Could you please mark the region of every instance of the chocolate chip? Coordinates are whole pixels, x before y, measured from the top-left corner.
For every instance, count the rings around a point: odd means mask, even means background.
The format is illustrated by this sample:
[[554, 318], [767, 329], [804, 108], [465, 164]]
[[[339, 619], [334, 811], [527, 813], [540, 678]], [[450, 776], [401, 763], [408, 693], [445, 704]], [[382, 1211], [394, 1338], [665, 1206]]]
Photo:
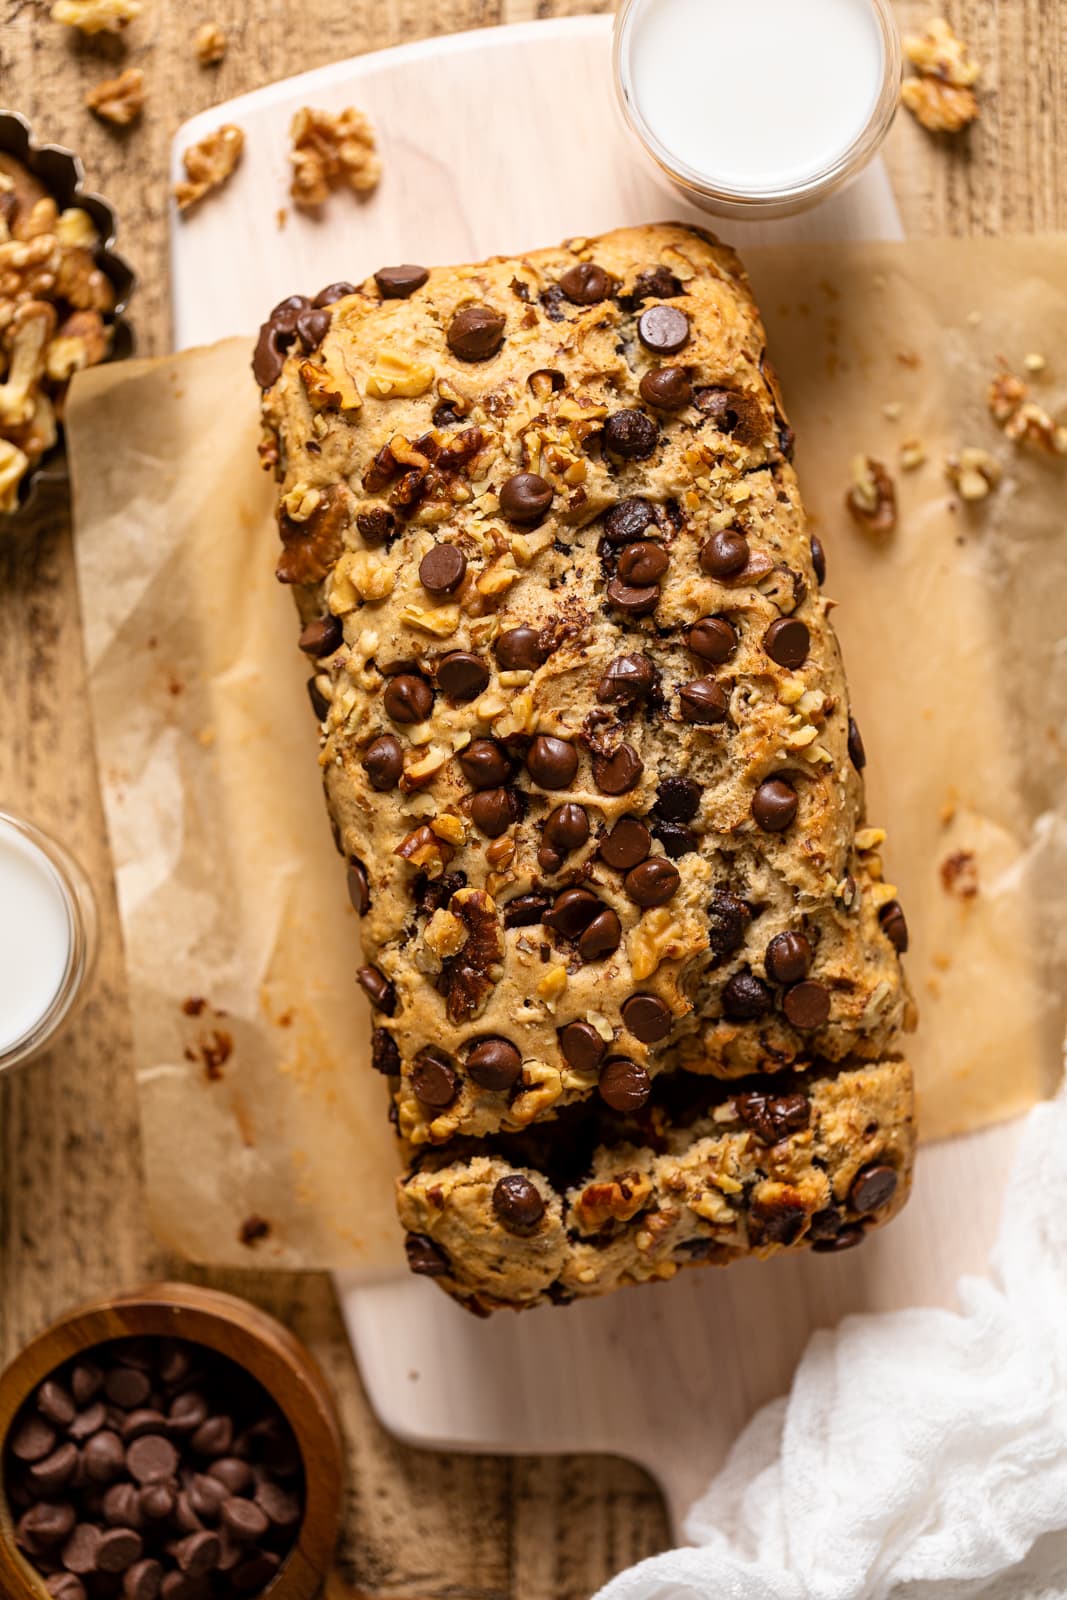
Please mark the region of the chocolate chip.
[[768, 977], [774, 982], [785, 985], [800, 983], [806, 976], [813, 958], [812, 946], [804, 934], [790, 931], [775, 936], [768, 945], [765, 955], [765, 965]]
[[231, 1536], [240, 1543], [251, 1543], [263, 1538], [269, 1532], [270, 1520], [262, 1509], [247, 1499], [232, 1497], [226, 1500], [221, 1512], [221, 1523]]
[[82, 1462], [86, 1477], [95, 1483], [107, 1484], [119, 1477], [126, 1465], [126, 1455], [118, 1434], [110, 1430], [104, 1430], [93, 1435], [84, 1448]]
[[909, 938], [906, 918], [902, 907], [897, 899], [886, 903], [879, 912], [879, 919], [882, 930], [893, 945], [897, 952], [902, 955], [907, 952], [909, 945]]
[[702, 620], [691, 627], [687, 635], [687, 643], [690, 650], [703, 660], [716, 664], [725, 663], [737, 649], [738, 635], [732, 624], [724, 618], [712, 616]]
[[271, 387], [281, 374], [286, 352], [296, 339], [298, 318], [310, 308], [310, 302], [304, 296], [290, 296], [275, 306], [260, 329], [253, 357], [252, 368], [257, 383], [263, 390]]
[[350, 858], [347, 875], [347, 885], [350, 902], [361, 918], [370, 910], [371, 900], [368, 876], [364, 864], [357, 858]]
[[861, 1243], [865, 1236], [863, 1227], [857, 1224], [843, 1226], [836, 1234], [812, 1242], [812, 1250], [819, 1253], [831, 1253], [851, 1248]]
[[656, 524], [655, 510], [650, 502], [640, 497], [630, 497], [616, 504], [607, 514], [605, 520], [605, 536], [609, 544], [616, 546], [625, 545], [641, 538], [648, 527]]
[[639, 994], [629, 997], [622, 1005], [622, 1018], [629, 1031], [642, 1043], [656, 1043], [670, 1032], [673, 1020], [670, 1009], [660, 998], [650, 995]]
[[302, 631], [298, 639], [299, 648], [310, 656], [318, 658], [328, 656], [338, 649], [343, 641], [343, 629], [339, 617], [328, 615], [312, 620]]
[[357, 292], [356, 286], [346, 281], [338, 281], [325, 287], [314, 297], [313, 304], [316, 308], [325, 307], [332, 305], [342, 298], [347, 298]]
[[[212, 1462], [207, 1469], [207, 1475], [221, 1483], [230, 1493], [237, 1494], [245, 1493], [251, 1488], [254, 1478], [252, 1469], [247, 1462], [237, 1457], [224, 1457]], [[257, 1488], [257, 1501], [261, 1497]], [[259, 1487], [264, 1487], [262, 1482]]]
[[126, 1571], [123, 1581], [123, 1600], [156, 1600], [160, 1594], [163, 1575], [163, 1568], [160, 1562], [150, 1558], [135, 1563]]
[[493, 1211], [503, 1226], [511, 1232], [522, 1235], [530, 1233], [541, 1221], [545, 1212], [545, 1202], [536, 1185], [524, 1175], [515, 1173], [501, 1178], [494, 1187], [492, 1194]]
[[608, 666], [598, 683], [596, 693], [599, 702], [634, 705], [648, 698], [656, 686], [658, 673], [653, 661], [645, 654], [617, 656]]
[[432, 1277], [446, 1276], [450, 1270], [450, 1262], [444, 1250], [427, 1235], [416, 1233], [408, 1233], [405, 1240], [405, 1249], [409, 1268], [414, 1274]]
[[847, 744], [849, 757], [855, 769], [860, 772], [865, 768], [867, 760], [864, 744], [858, 727], [851, 714], [848, 719], [848, 739]]
[[787, 1247], [795, 1243], [803, 1231], [808, 1216], [804, 1206], [786, 1199], [776, 1199], [754, 1204], [752, 1218], [754, 1239], [761, 1244], [772, 1243]]
[[568, 1023], [559, 1033], [559, 1043], [561, 1052], [567, 1063], [577, 1071], [588, 1072], [596, 1070], [606, 1053], [607, 1045], [592, 1024], [582, 1021]]
[[79, 1361], [71, 1370], [70, 1382], [71, 1392], [77, 1407], [85, 1407], [92, 1401], [103, 1386], [103, 1372], [96, 1364], [86, 1361]]
[[254, 1495], [255, 1502], [265, 1513], [273, 1526], [283, 1529], [295, 1528], [301, 1518], [301, 1505], [296, 1496], [268, 1478], [261, 1477], [256, 1484]]
[[662, 305], [647, 307], [639, 317], [637, 329], [640, 342], [651, 352], [661, 355], [674, 355], [688, 343], [690, 333], [689, 317], [677, 307]]
[[739, 972], [728, 981], [722, 992], [722, 1002], [724, 1014], [730, 1021], [744, 1021], [755, 1020], [767, 1014], [773, 1007], [773, 994], [766, 984], [749, 972]]
[[520, 1078], [522, 1070], [522, 1058], [518, 1049], [508, 1040], [496, 1037], [483, 1040], [476, 1044], [467, 1056], [466, 1067], [467, 1074], [475, 1084], [486, 1090], [502, 1092], [511, 1089]]
[[371, 965], [359, 967], [357, 974], [357, 981], [363, 989], [373, 1007], [388, 1016], [394, 1015], [396, 1009], [397, 997], [394, 985], [378, 967]]
[[500, 787], [507, 781], [511, 771], [511, 765], [502, 747], [491, 739], [480, 738], [472, 741], [459, 755], [459, 763], [468, 782], [477, 790]]
[[433, 704], [433, 691], [431, 686], [424, 678], [411, 674], [402, 674], [389, 680], [383, 695], [384, 710], [394, 721], [403, 725], [411, 725], [423, 722], [430, 714]]
[[233, 1442], [233, 1428], [231, 1419], [224, 1415], [215, 1415], [207, 1418], [193, 1434], [190, 1441], [191, 1448], [198, 1454], [210, 1457], [218, 1457], [228, 1454]]
[[403, 264], [395, 267], [384, 267], [375, 272], [374, 277], [379, 291], [384, 299], [401, 299], [406, 298], [423, 286], [428, 281], [429, 275], [427, 268], [414, 264]]
[[813, 567], [817, 581], [821, 584], [825, 582], [826, 574], [826, 559], [823, 545], [817, 536], [812, 534], [810, 538], [811, 555]]
[[587, 927], [578, 940], [578, 948], [583, 961], [588, 963], [606, 957], [618, 949], [622, 938], [622, 929], [620, 919], [614, 910], [609, 908], [602, 911]]
[[574, 887], [563, 891], [555, 900], [550, 911], [546, 912], [542, 920], [544, 924], [568, 939], [576, 939], [589, 925], [600, 912], [603, 904], [596, 895], [588, 890]]
[[700, 551], [700, 565], [705, 572], [715, 578], [722, 579], [736, 575], [748, 564], [749, 548], [746, 537], [735, 528], [727, 528], [713, 534], [702, 545]]
[[665, 366], [651, 371], [645, 374], [639, 385], [640, 396], [648, 405], [672, 413], [684, 409], [692, 400], [692, 385], [683, 367]]
[[378, 792], [388, 792], [396, 786], [403, 772], [404, 767], [402, 746], [396, 736], [384, 735], [374, 740], [364, 752], [362, 763], [372, 787]]
[[559, 279], [559, 286], [566, 298], [574, 304], [588, 306], [599, 303], [608, 298], [612, 291], [612, 280], [604, 269], [593, 263], [579, 262], [568, 269]]
[[634, 287], [630, 294], [619, 298], [624, 310], [637, 310], [646, 298], [667, 299], [682, 296], [685, 292], [683, 285], [665, 266], [658, 265], [652, 268], [642, 270], [637, 276]]
[[365, 542], [371, 548], [377, 548], [387, 543], [396, 531], [396, 520], [393, 514], [384, 508], [376, 507], [368, 511], [358, 514], [356, 520], [357, 527]]
[[551, 902], [547, 895], [529, 894], [515, 897], [506, 903], [504, 909], [504, 928], [526, 927], [540, 924], [545, 913], [549, 910]]
[[[130, 1474], [142, 1485], [168, 1481], [173, 1477], [178, 1464], [178, 1452], [169, 1440], [158, 1435], [146, 1435], [132, 1443], [126, 1453], [125, 1464]], [[171, 1419], [176, 1414], [172, 1406]]]
[[28, 1479], [35, 1492], [47, 1495], [56, 1494], [66, 1485], [79, 1465], [77, 1445], [68, 1440], [42, 1460], [29, 1466]]
[[495, 356], [503, 343], [506, 325], [504, 316], [486, 306], [470, 306], [460, 311], [453, 317], [447, 332], [447, 343], [453, 354], [461, 360], [468, 362], [480, 362]]
[[623, 816], [615, 825], [609, 834], [600, 841], [599, 855], [610, 867], [627, 872], [647, 859], [651, 850], [651, 833], [646, 824], [633, 816]]
[[807, 658], [810, 646], [810, 634], [807, 625], [795, 618], [781, 618], [770, 624], [763, 637], [763, 645], [768, 656], [778, 664], [793, 671], [802, 666]]
[[477, 698], [488, 686], [490, 679], [489, 669], [481, 658], [473, 653], [457, 650], [447, 654], [437, 663], [436, 676], [438, 686], [454, 703], [467, 703]]
[[512, 476], [502, 484], [499, 494], [500, 513], [510, 522], [523, 526], [533, 526], [542, 521], [552, 505], [554, 492], [550, 484], [542, 477], [534, 473], [524, 472]]
[[679, 693], [680, 714], [685, 722], [697, 725], [711, 725], [723, 722], [726, 718], [728, 709], [727, 696], [720, 684], [712, 677], [705, 677], [681, 686]]
[[28, 1540], [39, 1545], [52, 1545], [65, 1540], [73, 1529], [76, 1519], [74, 1507], [68, 1503], [55, 1503], [39, 1502], [26, 1511], [19, 1521], [17, 1531], [20, 1541]]
[[575, 778], [578, 765], [578, 754], [573, 744], [551, 735], [538, 735], [533, 741], [526, 755], [526, 768], [532, 780], [543, 789], [557, 790], [569, 787]]
[[62, 1548], [61, 1557], [63, 1564], [69, 1571], [82, 1576], [94, 1572], [96, 1568], [96, 1554], [101, 1535], [100, 1530], [92, 1524], [84, 1522], [77, 1524]]
[[115, 1574], [123, 1572], [141, 1558], [143, 1551], [143, 1541], [137, 1532], [131, 1528], [113, 1527], [101, 1535], [96, 1549], [96, 1566], [98, 1571]]
[[[197, 1473], [190, 1478], [188, 1490], [189, 1504], [199, 1518], [212, 1522], [217, 1521], [223, 1505], [230, 1497], [230, 1492], [222, 1481], [207, 1474]], [[228, 1460], [233, 1458], [223, 1457]]]
[[651, 1094], [651, 1081], [645, 1067], [627, 1058], [614, 1058], [606, 1063], [600, 1074], [598, 1088], [601, 1099], [613, 1110], [623, 1113], [637, 1111], [647, 1103]]
[[188, 1389], [175, 1396], [168, 1413], [167, 1427], [170, 1433], [180, 1437], [195, 1432], [207, 1417], [209, 1413], [208, 1403], [199, 1390]]
[[676, 894], [681, 882], [679, 870], [663, 856], [652, 857], [636, 866], [627, 873], [624, 883], [625, 890], [633, 901], [644, 909], [664, 905]]
[[426, 1046], [418, 1053], [411, 1076], [412, 1091], [421, 1104], [432, 1109], [445, 1109], [453, 1103], [458, 1092], [458, 1080], [456, 1072], [446, 1056], [431, 1046]]
[[831, 1007], [831, 996], [825, 985], [815, 980], [807, 980], [798, 983], [787, 989], [783, 999], [783, 1010], [789, 1022], [799, 1030], [810, 1031], [823, 1027], [829, 1019]]
[[655, 611], [660, 599], [660, 592], [657, 586], [634, 587], [624, 583], [620, 578], [616, 577], [609, 582], [606, 593], [608, 601], [615, 607], [630, 616], [637, 617], [648, 615]]
[[494, 645], [494, 653], [501, 669], [508, 671], [534, 671], [546, 660], [538, 631], [531, 627], [520, 626], [500, 634]]
[[52, 1380], [46, 1380], [38, 1389], [36, 1399], [37, 1408], [46, 1419], [58, 1427], [66, 1427], [73, 1421], [75, 1414], [75, 1405], [71, 1394], [60, 1384]]
[[329, 312], [326, 308], [311, 308], [302, 312], [296, 320], [296, 331], [307, 350], [313, 351], [320, 345], [330, 326], [331, 320]]
[[639, 783], [645, 766], [631, 744], [622, 743], [612, 753], [597, 753], [592, 756], [593, 777], [600, 793], [616, 796], [629, 792]]
[[422, 558], [419, 568], [420, 583], [432, 596], [439, 597], [453, 593], [462, 584], [467, 568], [466, 558], [456, 545], [438, 542]]
[[325, 696], [314, 677], [307, 680], [307, 689], [311, 706], [316, 719], [321, 722], [326, 720], [329, 714], [330, 702]]
[[804, 1131], [810, 1124], [810, 1107], [807, 1097], [802, 1093], [775, 1095], [761, 1091], [744, 1091], [734, 1096], [734, 1103], [738, 1119], [755, 1133], [762, 1143], [771, 1146], [796, 1133]]
[[163, 1482], [156, 1482], [148, 1485], [140, 1490], [139, 1501], [143, 1515], [148, 1519], [160, 1523], [171, 1516], [175, 1507], [176, 1497], [173, 1485]]
[[787, 830], [796, 818], [798, 807], [798, 796], [792, 786], [780, 779], [767, 779], [759, 786], [753, 798], [752, 811], [757, 824], [764, 832], [777, 833]]
[[57, 1436], [54, 1428], [42, 1418], [31, 1416], [19, 1425], [12, 1437], [9, 1448], [14, 1456], [19, 1460], [26, 1463], [32, 1463], [43, 1459], [50, 1454], [56, 1443]]
[[644, 413], [634, 409], [625, 409], [611, 415], [606, 421], [603, 432], [604, 445], [608, 452], [624, 460], [643, 460], [653, 455], [658, 441], [658, 431], [654, 422]]
[[499, 838], [520, 815], [519, 800], [512, 790], [502, 787], [490, 790], [483, 790], [477, 793], [471, 803], [471, 816], [474, 823], [483, 834], [492, 839]]
[[699, 848], [698, 836], [692, 829], [682, 824], [657, 821], [653, 828], [653, 837], [660, 842], [666, 855], [672, 860], [679, 859]]
[[192, 1533], [171, 1547], [171, 1552], [183, 1572], [192, 1579], [204, 1577], [216, 1568], [221, 1552], [221, 1545], [218, 1535], [207, 1530]]
[[659, 784], [654, 812], [657, 817], [667, 821], [688, 822], [693, 820], [699, 810], [701, 799], [701, 788], [694, 780], [680, 777], [668, 777]]
[[638, 588], [658, 583], [669, 568], [669, 558], [662, 546], [650, 541], [639, 541], [626, 546], [619, 557], [618, 568], [619, 578], [625, 585]]
[[862, 1214], [869, 1214], [887, 1205], [895, 1194], [898, 1184], [898, 1175], [895, 1169], [887, 1164], [870, 1164], [860, 1169], [849, 1191], [849, 1204], [853, 1210]]
[[552, 812], [544, 824], [543, 837], [546, 844], [564, 854], [580, 848], [587, 842], [589, 835], [589, 819], [584, 807], [574, 803], [567, 803]]
[[387, 1030], [381, 1028], [373, 1030], [371, 1044], [371, 1064], [373, 1069], [387, 1076], [398, 1076], [401, 1071], [401, 1059], [399, 1049], [393, 1037]]
[[78, 1413], [67, 1430], [70, 1438], [78, 1442], [82, 1442], [103, 1427], [107, 1419], [106, 1409], [102, 1401], [97, 1401]]
[[45, 1581], [45, 1588], [52, 1600], [87, 1600], [87, 1592], [80, 1579], [70, 1572], [62, 1572], [49, 1575]]

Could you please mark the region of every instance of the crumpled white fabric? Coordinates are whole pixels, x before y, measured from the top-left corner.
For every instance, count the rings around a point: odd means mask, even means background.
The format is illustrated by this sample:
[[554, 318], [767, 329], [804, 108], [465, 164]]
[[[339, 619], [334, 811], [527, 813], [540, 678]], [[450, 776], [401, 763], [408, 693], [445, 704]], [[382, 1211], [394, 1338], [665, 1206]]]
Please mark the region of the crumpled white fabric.
[[694, 1545], [649, 1559], [608, 1583], [595, 1600], [889, 1600], [991, 1600], [1067, 1596], [1067, 1090], [1029, 1113], [1014, 1162], [988, 1276], [959, 1281], [959, 1312], [931, 1309], [856, 1315], [810, 1339], [788, 1396], [762, 1409], [742, 1434], [721, 1471], [688, 1515], [684, 1532]]

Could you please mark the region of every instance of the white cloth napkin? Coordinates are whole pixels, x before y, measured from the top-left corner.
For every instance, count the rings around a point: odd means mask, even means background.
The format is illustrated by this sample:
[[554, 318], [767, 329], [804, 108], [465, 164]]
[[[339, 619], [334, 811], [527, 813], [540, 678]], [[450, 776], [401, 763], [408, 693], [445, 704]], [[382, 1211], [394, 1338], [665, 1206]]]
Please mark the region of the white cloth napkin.
[[759, 1412], [739, 1439], [721, 1472], [689, 1513], [684, 1531], [694, 1546], [653, 1557], [602, 1588], [597, 1600], [883, 1600], [963, 1600], [1067, 1595], [1067, 1089], [1029, 1113], [1013, 1167], [988, 1277], [959, 1281], [959, 1312], [927, 1309], [855, 1315], [809, 1341], [789, 1395]]

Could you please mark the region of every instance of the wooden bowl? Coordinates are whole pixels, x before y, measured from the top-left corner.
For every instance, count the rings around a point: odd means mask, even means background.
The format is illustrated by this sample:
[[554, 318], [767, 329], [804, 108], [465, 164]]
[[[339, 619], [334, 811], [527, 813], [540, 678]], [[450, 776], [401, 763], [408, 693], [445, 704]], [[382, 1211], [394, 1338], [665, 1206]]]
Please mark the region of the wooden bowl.
[[[332, 1397], [321, 1372], [308, 1351], [287, 1329], [253, 1305], [227, 1294], [182, 1283], [157, 1283], [111, 1298], [95, 1300], [68, 1313], [31, 1342], [0, 1376], [0, 1460], [14, 1417], [42, 1380], [62, 1364], [95, 1346], [125, 1337], [164, 1336], [201, 1344], [238, 1364], [256, 1379], [280, 1407], [294, 1433], [304, 1464], [306, 1504], [304, 1519], [292, 1551], [261, 1596], [261, 1600], [310, 1600], [318, 1594], [330, 1569], [339, 1530], [344, 1472], [341, 1434]], [[27, 1562], [15, 1544], [13, 1518], [0, 1473], [0, 1593], [4, 1600], [50, 1600], [43, 1577]]]

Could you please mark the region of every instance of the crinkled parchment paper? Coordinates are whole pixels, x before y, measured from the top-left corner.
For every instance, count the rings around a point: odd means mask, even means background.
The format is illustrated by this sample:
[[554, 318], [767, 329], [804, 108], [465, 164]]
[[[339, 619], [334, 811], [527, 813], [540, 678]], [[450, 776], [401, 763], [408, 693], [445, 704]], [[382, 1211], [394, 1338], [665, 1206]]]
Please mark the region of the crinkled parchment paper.
[[[353, 981], [359, 941], [319, 789], [316, 736], [289, 596], [275, 583], [271, 485], [256, 463], [257, 403], [243, 340], [174, 358], [99, 369], [76, 381], [69, 416], [80, 572], [95, 727], [129, 963], [150, 1206], [164, 1240], [199, 1261], [391, 1270], [399, 1259], [390, 1190], [395, 1161], [382, 1081], [369, 1069], [367, 1008]], [[889, 829], [884, 864], [906, 907], [913, 940], [907, 963], [922, 1015], [911, 1049], [919, 1077], [924, 1137], [958, 1133], [1022, 1111], [1055, 1082], [1064, 1017], [1067, 808], [1062, 777], [1067, 736], [1067, 463], [1009, 445], [986, 412], [985, 393], [1000, 354], [1019, 371], [1028, 351], [1048, 358], [1034, 393], [1054, 411], [1067, 400], [1067, 240], [805, 247], [749, 259], [798, 439], [797, 463], [807, 504], [825, 545], [855, 710], [868, 748], [870, 820]], [[855, 529], [842, 506], [852, 456], [877, 455], [898, 479], [900, 529], [882, 540]], [[943, 475], [944, 456], [960, 445], [981, 445], [1003, 461], [1003, 486], [983, 505], [961, 506]], [[929, 458], [917, 472], [897, 471], [898, 444], [918, 437]]]

